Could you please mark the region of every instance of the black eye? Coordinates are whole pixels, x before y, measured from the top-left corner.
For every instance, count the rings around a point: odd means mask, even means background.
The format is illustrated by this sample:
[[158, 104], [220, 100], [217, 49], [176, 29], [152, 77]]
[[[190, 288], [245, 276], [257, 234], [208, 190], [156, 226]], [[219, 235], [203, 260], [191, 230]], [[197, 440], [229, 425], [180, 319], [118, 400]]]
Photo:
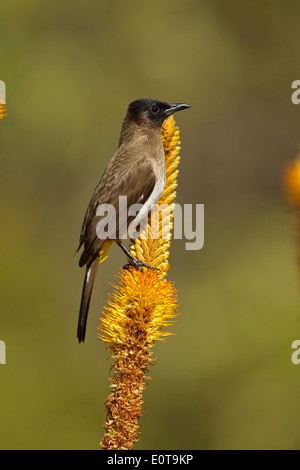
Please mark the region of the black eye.
[[153, 107], [152, 105], [151, 111], [155, 114], [157, 114], [159, 111], [159, 107], [155, 105]]

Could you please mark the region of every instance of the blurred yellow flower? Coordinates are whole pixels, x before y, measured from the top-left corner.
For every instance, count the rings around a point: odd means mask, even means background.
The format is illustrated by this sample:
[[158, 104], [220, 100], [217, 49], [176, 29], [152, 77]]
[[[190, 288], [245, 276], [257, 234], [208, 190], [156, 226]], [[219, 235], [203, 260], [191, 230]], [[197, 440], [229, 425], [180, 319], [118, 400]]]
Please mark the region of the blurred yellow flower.
[[285, 170], [284, 175], [284, 184], [287, 197], [290, 203], [297, 206], [300, 205], [300, 154], [293, 161], [288, 164]]
[[5, 104], [1, 104], [1, 101], [0, 103], [0, 119], [1, 119], [6, 116], [7, 116], [6, 110], [6, 106]]

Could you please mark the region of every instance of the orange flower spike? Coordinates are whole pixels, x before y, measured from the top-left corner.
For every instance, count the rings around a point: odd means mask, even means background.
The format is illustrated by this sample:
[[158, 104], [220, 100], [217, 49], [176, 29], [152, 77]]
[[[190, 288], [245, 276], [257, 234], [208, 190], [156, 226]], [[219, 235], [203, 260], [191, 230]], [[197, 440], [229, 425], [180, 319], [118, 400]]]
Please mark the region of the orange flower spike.
[[294, 161], [290, 162], [287, 166], [284, 175], [284, 184], [287, 197], [290, 203], [296, 206], [300, 206], [300, 154], [298, 154]]
[[0, 119], [1, 119], [6, 116], [7, 116], [6, 110], [6, 106], [5, 104], [1, 104], [1, 101], [0, 103]]
[[104, 427], [106, 431], [103, 441], [101, 445], [103, 449], [112, 450], [130, 450], [138, 439], [140, 427], [138, 423], [142, 413], [142, 395], [146, 386], [147, 374], [153, 362], [151, 349], [157, 340], [162, 340], [173, 333], [162, 329], [173, 324], [177, 315], [177, 295], [173, 284], [165, 278], [169, 267], [169, 250], [171, 239], [171, 230], [173, 226], [173, 212], [176, 193], [180, 145], [180, 133], [172, 115], [163, 124], [161, 136], [165, 152], [166, 164], [166, 183], [164, 191], [158, 203], [162, 218], [160, 222], [156, 219], [157, 238], [151, 238], [151, 230], [155, 226], [150, 214], [145, 231], [133, 244], [130, 248], [131, 253], [135, 258], [143, 261], [160, 270], [143, 269], [141, 272], [133, 268], [121, 272], [102, 317], [99, 329], [99, 338], [105, 342], [114, 360], [113, 367], [115, 371], [114, 376], [110, 379], [112, 392], [106, 401], [107, 415]]

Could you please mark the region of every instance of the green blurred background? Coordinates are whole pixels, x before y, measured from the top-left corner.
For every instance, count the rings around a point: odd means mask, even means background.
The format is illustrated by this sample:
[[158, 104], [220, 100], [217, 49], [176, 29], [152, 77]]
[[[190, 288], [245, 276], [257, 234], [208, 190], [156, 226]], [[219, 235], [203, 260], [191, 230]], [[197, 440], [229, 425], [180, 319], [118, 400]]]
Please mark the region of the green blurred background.
[[181, 316], [171, 330], [177, 335], [155, 347], [156, 363], [145, 396], [141, 438], [135, 449], [297, 449], [300, 445], [300, 366], [291, 364], [292, 342], [300, 337], [299, 306], [299, 278], [293, 212], [284, 200], [281, 181], [284, 164], [296, 154], [300, 137], [299, 108], [291, 103], [291, 83], [299, 77], [299, 29], [300, 5], [298, 1], [201, 1], [197, 0], [127, 1], [6, 0], [1, 3], [0, 54], [0, 79], [6, 81], [8, 116], [0, 122], [0, 212], [1, 218], [0, 339], [6, 342], [8, 364], [0, 366], [0, 449], [96, 449], [103, 433], [110, 361], [107, 349], [97, 338], [98, 321], [116, 273], [125, 261], [118, 248], [111, 249], [110, 259], [99, 271], [91, 306], [86, 342], [78, 346], [76, 339], [77, 317], [84, 273], [73, 258], [86, 206], [105, 167], [116, 148], [122, 121], [129, 101], [149, 96], [172, 102], [189, 102], [191, 109], [175, 116], [181, 130], [182, 148], [177, 203], [205, 203], [205, 245], [201, 251], [185, 251], [184, 241], [175, 240], [171, 248], [171, 268], [169, 279], [175, 281], [179, 294]]

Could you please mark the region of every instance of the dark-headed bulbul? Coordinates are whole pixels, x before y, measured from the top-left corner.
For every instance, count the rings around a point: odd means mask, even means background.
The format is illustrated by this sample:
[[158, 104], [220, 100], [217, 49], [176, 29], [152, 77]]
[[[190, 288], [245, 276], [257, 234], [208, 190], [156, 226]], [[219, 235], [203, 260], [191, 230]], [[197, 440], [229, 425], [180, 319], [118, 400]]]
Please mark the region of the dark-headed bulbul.
[[[140, 99], [132, 102], [129, 106], [123, 123], [119, 140], [119, 146], [103, 174], [99, 183], [96, 187], [86, 211], [80, 235], [79, 245], [76, 254], [83, 245], [83, 251], [80, 257], [79, 266], [86, 266], [86, 270], [80, 307], [77, 335], [79, 343], [84, 341], [89, 307], [93, 287], [99, 264], [107, 258], [109, 249], [113, 242], [117, 243], [129, 259], [129, 263], [138, 269], [151, 267], [143, 262], [135, 259], [121, 241], [125, 237], [130, 223], [137, 223], [147, 216], [153, 206], [160, 198], [165, 187], [166, 175], [165, 157], [161, 137], [161, 128], [165, 119], [175, 112], [188, 108], [188, 104], [178, 103], [171, 104], [155, 99]], [[119, 201], [121, 196], [127, 196], [127, 208], [138, 203], [141, 207], [138, 213], [134, 216], [119, 213]], [[114, 208], [115, 216], [114, 224], [107, 223], [101, 229], [101, 222], [105, 216], [97, 210], [100, 205], [109, 205]]]

